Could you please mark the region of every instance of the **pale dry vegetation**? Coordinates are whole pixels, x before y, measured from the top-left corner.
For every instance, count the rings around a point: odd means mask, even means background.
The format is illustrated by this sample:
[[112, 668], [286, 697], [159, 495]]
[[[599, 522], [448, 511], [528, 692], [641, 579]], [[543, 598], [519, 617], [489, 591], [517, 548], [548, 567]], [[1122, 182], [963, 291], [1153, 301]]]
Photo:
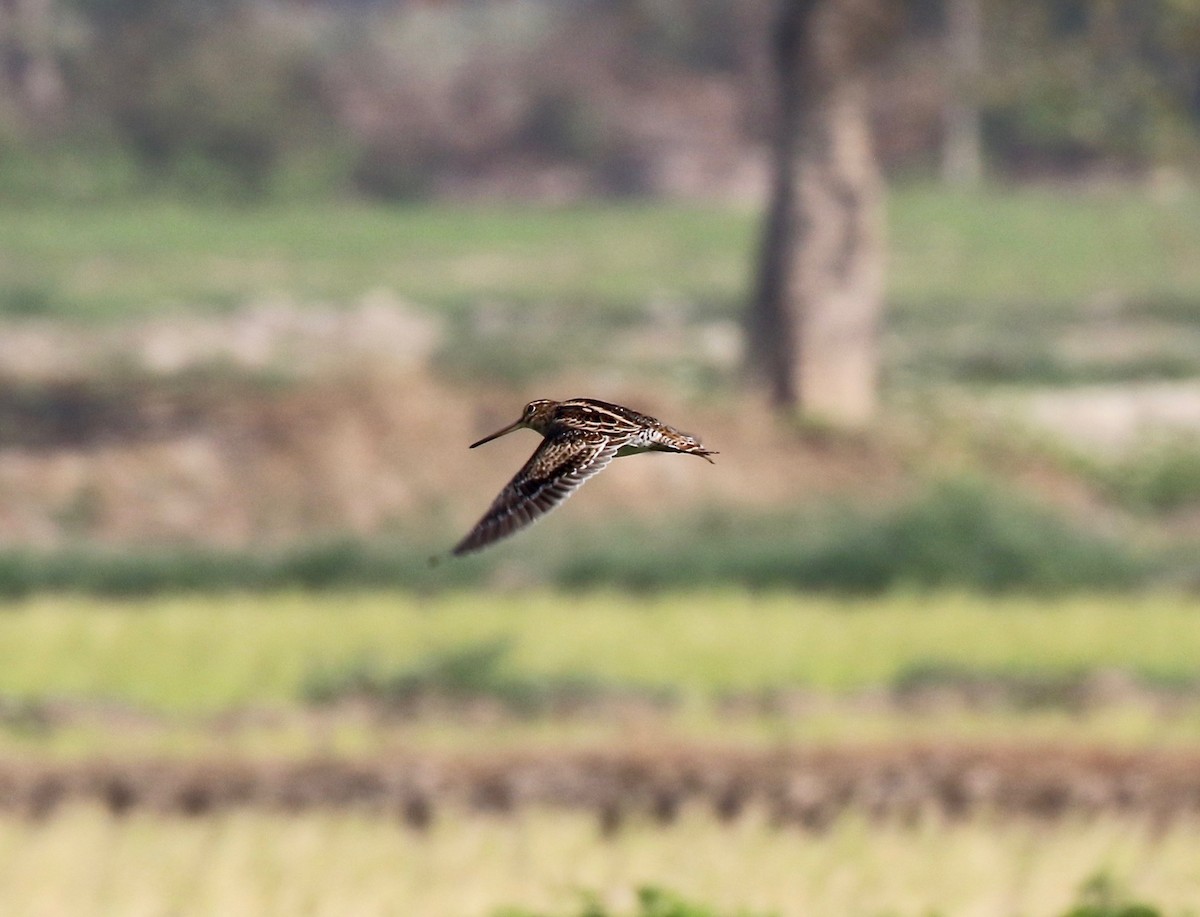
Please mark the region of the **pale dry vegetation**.
[[963, 917], [1050, 917], [1064, 913], [1087, 882], [1099, 873], [1170, 915], [1188, 915], [1200, 898], [1200, 836], [1194, 823], [1181, 823], [1161, 832], [1138, 820], [1104, 818], [1047, 825], [982, 820], [947, 826], [933, 819], [911, 826], [877, 826], [849, 816], [817, 835], [773, 827], [756, 813], [731, 826], [688, 811], [673, 825], [631, 824], [615, 840], [603, 838], [590, 818], [534, 810], [515, 819], [448, 818], [416, 833], [389, 819], [354, 813], [329, 812], [295, 816], [234, 811], [199, 820], [136, 815], [120, 820], [95, 807], [79, 805], [43, 823], [0, 818], [0, 910], [15, 917], [56, 914], [204, 914], [421, 915], [425, 917], [485, 917], [509, 906], [566, 914], [580, 908], [580, 892], [591, 892], [619, 914], [633, 907], [635, 888], [649, 884], [667, 887], [726, 912], [741, 908], [793, 917], [821, 914], [867, 917], [943, 913]]

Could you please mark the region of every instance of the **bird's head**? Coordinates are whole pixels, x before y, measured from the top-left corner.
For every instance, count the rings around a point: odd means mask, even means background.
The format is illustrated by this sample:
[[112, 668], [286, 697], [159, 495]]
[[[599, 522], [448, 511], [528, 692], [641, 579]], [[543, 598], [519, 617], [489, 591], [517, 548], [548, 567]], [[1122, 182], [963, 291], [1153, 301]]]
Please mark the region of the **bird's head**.
[[537, 399], [526, 404], [519, 419], [494, 433], [472, 444], [469, 448], [474, 448], [496, 439], [518, 429], [527, 428], [544, 434], [553, 418], [554, 410], [560, 403], [549, 399]]

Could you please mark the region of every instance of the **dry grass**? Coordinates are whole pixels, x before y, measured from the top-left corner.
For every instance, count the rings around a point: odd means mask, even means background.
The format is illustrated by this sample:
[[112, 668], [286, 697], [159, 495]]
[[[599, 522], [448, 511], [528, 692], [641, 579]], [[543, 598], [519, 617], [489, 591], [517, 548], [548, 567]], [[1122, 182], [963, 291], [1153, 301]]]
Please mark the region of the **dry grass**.
[[1157, 836], [1140, 823], [1111, 819], [1047, 826], [979, 821], [948, 827], [933, 820], [911, 827], [873, 827], [851, 816], [819, 836], [774, 829], [756, 814], [727, 826], [693, 812], [669, 828], [631, 824], [614, 839], [603, 839], [590, 818], [535, 812], [511, 820], [447, 817], [422, 834], [409, 832], [390, 819], [352, 814], [316, 814], [293, 817], [238, 812], [190, 821], [139, 816], [117, 821], [95, 808], [79, 806], [43, 823], [0, 819], [0, 912], [10, 916], [67, 914], [186, 915], [420, 915], [424, 917], [483, 917], [506, 905], [568, 913], [579, 909], [579, 890], [591, 890], [616, 909], [629, 908], [635, 887], [653, 883], [726, 910], [741, 907], [790, 915], [901, 915], [952, 914], [956, 917], [1040, 917], [1061, 914], [1076, 898], [1080, 885], [1100, 872], [1167, 914], [1190, 914], [1200, 896], [1200, 826], [1182, 823]]

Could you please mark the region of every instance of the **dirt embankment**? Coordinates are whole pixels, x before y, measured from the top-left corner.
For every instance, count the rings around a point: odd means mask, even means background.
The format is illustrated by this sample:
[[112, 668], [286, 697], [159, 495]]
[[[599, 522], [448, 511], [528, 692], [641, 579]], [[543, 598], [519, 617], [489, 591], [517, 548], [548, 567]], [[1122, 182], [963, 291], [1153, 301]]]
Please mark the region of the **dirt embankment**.
[[529, 388], [448, 382], [431, 369], [441, 331], [400, 303], [371, 303], [348, 313], [269, 309], [217, 319], [184, 318], [114, 331], [67, 331], [57, 326], [23, 327], [0, 337], [0, 543], [48, 546], [84, 539], [127, 544], [207, 544], [232, 548], [336, 535], [459, 529], [470, 523], [536, 446], [534, 434], [518, 434], [472, 453], [466, 445], [514, 418], [529, 398], [587, 395], [627, 403], [698, 435], [722, 453], [717, 473], [703, 463], [654, 454], [594, 481], [572, 511], [618, 513], [653, 501], [664, 508], [715, 504], [769, 508], [828, 491], [893, 492], [903, 469], [887, 444], [800, 437], [753, 400], [700, 399], [611, 375], [558, 378]]
[[11, 763], [0, 766], [0, 811], [44, 818], [66, 802], [97, 802], [118, 815], [137, 809], [192, 817], [241, 806], [286, 813], [328, 807], [360, 809], [394, 817], [422, 828], [444, 808], [502, 815], [530, 805], [594, 812], [604, 830], [615, 830], [627, 816], [672, 821], [685, 806], [706, 808], [722, 819], [734, 819], [750, 806], [761, 807], [776, 823], [818, 830], [843, 813], [854, 810], [875, 819], [913, 820], [929, 816], [956, 819], [982, 815], [1044, 819], [1111, 814], [1144, 816], [1157, 823], [1200, 816], [1200, 754], [1193, 752], [1131, 752], [1063, 747], [909, 746], [756, 752], [705, 748], [663, 748], [454, 757], [400, 757], [354, 761], [327, 759], [288, 763], [210, 762], [105, 763], [53, 766]]
[[716, 474], [705, 464], [656, 454], [620, 464], [617, 474], [594, 481], [575, 512], [621, 512], [653, 501], [663, 508], [720, 504], [762, 509], [833, 491], [894, 491], [900, 476], [899, 464], [881, 448], [868, 443], [804, 443], [756, 406], [698, 404], [629, 387], [599, 388], [584, 381], [544, 386], [526, 393], [469, 390], [440, 383], [426, 373], [362, 367], [355, 373], [272, 388], [215, 379], [190, 387], [147, 381], [107, 389], [74, 382], [0, 393], [0, 542], [52, 545], [79, 537], [117, 543], [202, 543], [237, 546], [349, 533], [363, 536], [424, 528], [431, 523], [455, 530], [469, 523], [525, 460], [538, 441], [532, 433], [517, 434], [483, 451], [468, 452], [466, 444], [515, 418], [527, 397], [596, 394], [634, 405], [697, 433], [721, 452]]
[[14, 324], [0, 333], [0, 544], [47, 547], [84, 540], [121, 544], [203, 544], [234, 548], [341, 535], [457, 531], [470, 524], [531, 452], [537, 441], [532, 433], [516, 434], [472, 453], [466, 444], [514, 419], [524, 402], [536, 397], [598, 397], [631, 405], [697, 435], [720, 454], [717, 467], [661, 454], [640, 457], [598, 477], [572, 504], [572, 514], [640, 512], [649, 501], [664, 511], [696, 506], [773, 509], [836, 493], [866, 502], [895, 497], [916, 479], [988, 463], [1016, 483], [1084, 513], [1100, 509], [1091, 489], [1056, 463], [1012, 447], [998, 435], [990, 446], [927, 418], [901, 422], [890, 416], [867, 436], [841, 435], [782, 422], [751, 392], [698, 396], [632, 376], [620, 367], [557, 376], [531, 385], [450, 382], [433, 369], [449, 332], [429, 314], [381, 293], [346, 311], [267, 304], [225, 316], [177, 316], [114, 329], [71, 328], [53, 323]]

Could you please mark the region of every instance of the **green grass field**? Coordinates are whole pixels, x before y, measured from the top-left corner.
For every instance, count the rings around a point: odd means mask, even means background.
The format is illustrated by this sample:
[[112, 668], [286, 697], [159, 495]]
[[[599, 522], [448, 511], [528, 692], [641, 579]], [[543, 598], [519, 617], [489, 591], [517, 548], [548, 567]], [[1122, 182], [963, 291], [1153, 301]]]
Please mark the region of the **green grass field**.
[[1200, 652], [1200, 607], [1193, 599], [1164, 597], [1080, 597], [1056, 600], [984, 599], [959, 595], [895, 597], [861, 601], [727, 592], [659, 596], [465, 593], [425, 599], [398, 593], [164, 598], [128, 603], [69, 597], [43, 597], [8, 605], [0, 614], [0, 693], [13, 697], [65, 696], [102, 697], [169, 711], [204, 712], [241, 704], [297, 701], [310, 675], [369, 660], [386, 667], [412, 664], [434, 652], [501, 638], [512, 642], [505, 666], [529, 674], [589, 676], [624, 683], [667, 686], [701, 694], [801, 685], [838, 691], [885, 684], [915, 666], [933, 663], [1018, 671], [1062, 671], [1114, 667], [1170, 678], [1194, 677]]
[[[1064, 741], [1131, 747], [1190, 746], [1200, 742], [1200, 705], [1184, 699], [1167, 718], [1152, 704], [1129, 701], [1081, 712], [1053, 701], [1039, 706], [908, 708], [850, 699], [870, 689], [891, 689], [928, 671], [1057, 679], [1115, 669], [1163, 685], [1195, 685], [1200, 638], [1195, 600], [1172, 597], [979, 598], [952, 594], [844, 600], [727, 591], [656, 596], [462, 593], [422, 599], [398, 592], [166, 597], [133, 602], [49, 596], [8, 604], [0, 615], [0, 675], [1, 753], [22, 758], [75, 760], [95, 756], [279, 756], [380, 754], [397, 747], [471, 751], [538, 746], [601, 746], [643, 738], [742, 745], [953, 740]], [[345, 712], [313, 717], [314, 686], [372, 673], [385, 680], [427, 667], [432, 659], [493, 644], [502, 648], [494, 670], [467, 676], [488, 696], [526, 698], [564, 683], [652, 699], [633, 730], [621, 707], [565, 718], [544, 714], [484, 719], [450, 715], [376, 722]], [[830, 700], [796, 710], [755, 699], [791, 689], [809, 689]], [[47, 726], [38, 711], [57, 704], [77, 713]], [[221, 722], [221, 716], [241, 710], [275, 711], [273, 715]], [[122, 718], [123, 707], [148, 720]]]
[[739, 297], [744, 286], [754, 221], [749, 213], [681, 207], [589, 205], [569, 209], [414, 207], [389, 208], [350, 204], [240, 210], [214, 209], [168, 202], [141, 202], [65, 211], [57, 208], [8, 211], [0, 223], [0, 291], [7, 290], [11, 311], [45, 312], [69, 318], [104, 319], [148, 312], [173, 304], [201, 310], [231, 307], [279, 291], [301, 302], [346, 302], [376, 287], [388, 287], [422, 305], [453, 308], [478, 302], [583, 304], [636, 313], [648, 297], [670, 294], [724, 301]]
[[[587, 204], [567, 208], [415, 206], [388, 208], [346, 203], [231, 210], [151, 200], [84, 207], [9, 207], [0, 218], [0, 306], [8, 312], [100, 320], [153, 311], [172, 304], [201, 309], [223, 309], [278, 291], [302, 301], [347, 301], [377, 286], [388, 287], [420, 304], [445, 308], [480, 302], [551, 304], [566, 309], [589, 305], [620, 315], [639, 315], [655, 299], [684, 299], [722, 312], [733, 313], [746, 298], [759, 219], [754, 210], [667, 204]], [[932, 186], [901, 186], [890, 193], [890, 296], [900, 317], [942, 319], [947, 309], [1025, 323], [1033, 306], [1076, 314], [1115, 303], [1200, 320], [1200, 196], [1159, 204], [1133, 188], [1086, 196], [1045, 189], [993, 189], [974, 194], [952, 194]]]
[[773, 829], [756, 816], [728, 826], [689, 812], [675, 826], [631, 825], [615, 841], [602, 839], [590, 817], [531, 813], [514, 820], [441, 818], [428, 834], [412, 834], [390, 819], [350, 813], [283, 817], [243, 811], [190, 820], [135, 816], [121, 821], [81, 806], [40, 825], [0, 817], [0, 910], [7, 915], [207, 914], [416, 915], [423, 917], [488, 917], [502, 912], [580, 914], [582, 893], [596, 894], [609, 914], [633, 913], [635, 888], [655, 884], [725, 913], [858, 916], [947, 914], [957, 917], [1061, 917], [1079, 897], [1081, 887], [1102, 875], [1120, 890], [1118, 899], [1150, 902], [1168, 916], [1192, 914], [1200, 893], [1200, 835], [1194, 825], [1180, 825], [1156, 835], [1144, 825], [1110, 818], [1053, 825], [974, 822], [960, 825], [880, 826], [847, 817], [820, 835]]

